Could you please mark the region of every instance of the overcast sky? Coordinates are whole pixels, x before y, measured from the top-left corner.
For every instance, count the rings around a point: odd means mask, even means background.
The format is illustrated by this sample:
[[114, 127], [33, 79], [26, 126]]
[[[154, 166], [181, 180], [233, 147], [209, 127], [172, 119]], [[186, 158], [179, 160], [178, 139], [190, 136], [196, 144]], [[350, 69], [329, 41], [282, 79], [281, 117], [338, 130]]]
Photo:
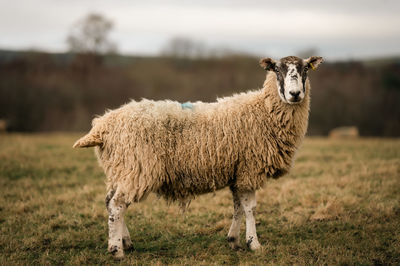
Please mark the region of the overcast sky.
[[210, 0], [190, 1], [147, 0], [143, 1], [120, 0], [0, 0], [0, 49], [36, 49], [57, 52], [67, 51], [66, 38], [74, 23], [91, 12], [100, 13], [114, 22], [114, 28], [110, 38], [116, 42], [121, 53], [155, 55], [159, 53], [163, 46], [173, 37], [185, 37], [202, 42], [211, 47], [225, 47], [262, 56], [272, 56], [278, 58], [311, 48], [318, 48], [319, 54], [333, 60], [340, 59], [400, 55], [400, 0], [338, 0], [334, 1], [314, 0], [291, 1], [287, 0], [263, 1]]

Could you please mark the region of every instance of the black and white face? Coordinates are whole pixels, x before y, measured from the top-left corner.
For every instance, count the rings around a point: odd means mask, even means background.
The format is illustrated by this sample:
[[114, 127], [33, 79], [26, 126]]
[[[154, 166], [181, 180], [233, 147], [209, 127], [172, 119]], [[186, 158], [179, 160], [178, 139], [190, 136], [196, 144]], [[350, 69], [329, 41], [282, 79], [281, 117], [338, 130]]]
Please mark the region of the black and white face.
[[314, 56], [307, 59], [303, 59], [293, 56], [289, 56], [276, 61], [269, 58], [265, 58], [260, 61], [260, 65], [267, 71], [273, 71], [276, 75], [277, 81], [277, 85], [278, 93], [282, 101], [289, 104], [296, 104], [301, 103], [304, 98], [306, 94], [306, 86], [307, 76], [309, 69], [316, 69], [321, 62], [323, 61], [322, 57], [316, 57]]

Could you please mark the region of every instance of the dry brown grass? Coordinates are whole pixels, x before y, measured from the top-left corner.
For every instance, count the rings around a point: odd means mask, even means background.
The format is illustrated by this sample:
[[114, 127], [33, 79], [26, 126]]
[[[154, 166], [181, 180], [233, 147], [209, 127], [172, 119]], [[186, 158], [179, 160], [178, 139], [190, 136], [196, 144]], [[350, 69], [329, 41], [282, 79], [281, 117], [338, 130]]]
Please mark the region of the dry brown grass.
[[126, 216], [135, 248], [122, 262], [114, 262], [106, 252], [107, 222], [104, 200], [104, 184], [103, 175], [97, 164], [92, 150], [72, 150], [71, 145], [78, 135], [70, 134], [53, 134], [49, 135], [0, 135], [0, 184], [1, 188], [0, 217], [0, 265], [33, 264], [168, 264], [186, 265], [235, 264], [251, 265], [274, 264], [400, 264], [400, 139], [388, 139], [328, 140], [323, 138], [310, 138], [305, 141], [290, 175], [268, 182], [264, 189], [258, 191], [257, 225], [260, 241], [264, 247], [260, 252], [230, 250], [225, 239], [230, 223], [232, 211], [231, 197], [228, 190], [202, 196], [193, 201], [188, 211], [182, 216], [177, 205], [169, 205], [152, 195], [143, 203], [131, 206]]

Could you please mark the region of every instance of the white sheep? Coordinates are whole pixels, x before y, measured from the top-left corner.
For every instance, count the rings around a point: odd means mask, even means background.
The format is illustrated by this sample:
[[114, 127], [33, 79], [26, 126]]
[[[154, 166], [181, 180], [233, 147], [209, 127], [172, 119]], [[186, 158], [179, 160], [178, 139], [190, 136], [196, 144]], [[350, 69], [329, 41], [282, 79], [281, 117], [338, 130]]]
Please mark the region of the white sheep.
[[262, 89], [220, 99], [215, 103], [204, 103], [182, 104], [171, 101], [157, 101], [143, 100], [139, 102], [134, 101], [93, 120], [91, 131], [75, 143], [73, 147], [87, 147], [96, 146], [97, 157], [107, 177], [107, 191], [106, 204], [109, 214], [109, 235], [108, 250], [117, 258], [124, 257], [124, 249], [130, 248], [132, 244], [123, 216], [129, 204], [143, 200], [150, 192], [154, 192], [171, 202], [176, 200], [185, 203], [197, 195], [215, 191], [229, 186], [232, 192], [234, 205], [233, 221], [228, 234], [228, 240], [232, 248], [239, 248], [239, 232], [242, 215], [246, 216], [246, 243], [251, 250], [260, 249], [253, 214], [256, 204], [255, 191], [261, 187], [268, 178], [276, 178], [288, 172], [292, 164], [293, 157], [307, 130], [309, 110], [309, 98], [310, 88], [307, 73], [310, 68], [315, 69], [322, 61], [322, 57], [311, 57], [304, 60], [290, 55], [278, 61], [267, 58], [261, 60], [260, 64], [268, 73]]

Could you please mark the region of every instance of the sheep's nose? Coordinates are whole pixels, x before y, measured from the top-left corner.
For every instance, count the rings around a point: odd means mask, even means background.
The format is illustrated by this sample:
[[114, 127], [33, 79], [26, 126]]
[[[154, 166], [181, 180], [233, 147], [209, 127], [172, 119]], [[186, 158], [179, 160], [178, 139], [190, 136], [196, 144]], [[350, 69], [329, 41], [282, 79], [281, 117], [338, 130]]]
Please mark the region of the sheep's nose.
[[300, 91], [295, 91], [297, 92], [291, 91], [289, 92], [291, 96], [292, 95], [295, 99], [296, 98], [300, 95]]

